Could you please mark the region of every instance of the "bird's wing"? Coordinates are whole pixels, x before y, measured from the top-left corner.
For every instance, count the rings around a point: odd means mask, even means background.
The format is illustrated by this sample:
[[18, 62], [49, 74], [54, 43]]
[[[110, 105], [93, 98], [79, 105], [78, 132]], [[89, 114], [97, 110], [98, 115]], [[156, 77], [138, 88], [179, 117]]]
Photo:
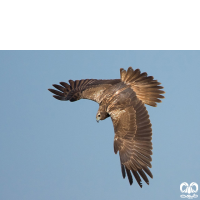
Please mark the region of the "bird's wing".
[[164, 96], [160, 94], [166, 93], [165, 92], [161, 90], [163, 88], [157, 80], [152, 80], [155, 78], [152, 76], [147, 76], [147, 72], [141, 73], [139, 69], [133, 70], [130, 66], [127, 71], [121, 68], [120, 71], [121, 80], [126, 84], [131, 86], [131, 88], [135, 91], [138, 98], [143, 101], [143, 103], [156, 107], [158, 102], [159, 103], [162, 101], [159, 99], [164, 98]]
[[69, 84], [64, 82], [60, 82], [61, 85], [59, 85], [53, 84], [54, 87], [59, 90], [49, 89], [49, 91], [55, 94], [53, 97], [59, 100], [61, 100], [65, 101], [70, 100], [71, 102], [76, 101], [80, 99], [88, 99], [98, 102], [96, 103], [100, 103], [100, 99], [103, 92], [111, 86], [120, 82], [122, 80], [118, 79], [108, 80], [86, 79], [82, 79], [84, 80], [78, 80], [72, 81], [74, 80], [69, 80]]
[[119, 150], [119, 154], [121, 163], [122, 175], [124, 179], [127, 173], [127, 175], [131, 186], [132, 182], [133, 184], [133, 180], [131, 172], [137, 181], [141, 188], [142, 187], [141, 176], [148, 185], [149, 181], [146, 175], [147, 174], [152, 178], [154, 177], [148, 168], [151, 168], [152, 142], [151, 143], [152, 135], [152, 131], [148, 113], [142, 101], [138, 99], [138, 101], [135, 105], [127, 107], [124, 109], [119, 109], [113, 110], [109, 113], [111, 116], [114, 128], [115, 133], [114, 142], [114, 151], [116, 154]]

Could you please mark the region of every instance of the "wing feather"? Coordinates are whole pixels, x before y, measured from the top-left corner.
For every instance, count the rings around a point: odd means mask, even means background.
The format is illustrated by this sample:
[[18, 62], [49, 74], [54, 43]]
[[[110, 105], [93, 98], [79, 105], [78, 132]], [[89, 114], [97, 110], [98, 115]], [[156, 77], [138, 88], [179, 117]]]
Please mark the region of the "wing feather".
[[152, 178], [153, 178], [153, 176], [151, 172], [148, 167], [143, 166], [143, 170]]
[[[132, 172], [136, 180], [141, 188], [142, 188], [142, 184], [141, 179], [137, 172], [138, 171], [132, 170]], [[148, 180], [148, 179], [147, 178], [147, 180]]]
[[64, 93], [61, 92], [57, 90], [51, 89], [49, 89], [50, 93], [51, 91], [52, 93], [57, 95], [60, 96], [64, 97]]
[[139, 169], [138, 171], [140, 175], [149, 186], [149, 181], [146, 175], [142, 169]]
[[69, 80], [70, 85], [72, 90], [74, 89], [74, 81], [73, 80]]
[[[61, 85], [65, 87], [65, 89], [69, 91], [70, 89], [70, 85], [65, 82], [60, 82]], [[54, 85], [53, 84], [53, 86], [54, 86]]]
[[133, 181], [133, 179], [129, 169], [126, 167], [125, 167], [128, 178], [130, 185], [132, 185]]
[[125, 167], [122, 163], [121, 165], [121, 169], [123, 178], [127, 177], [126, 176]]
[[76, 101], [80, 99], [89, 99], [97, 102], [100, 103], [100, 98], [104, 91], [113, 85], [118, 83], [121, 82], [121, 79], [105, 80], [90, 79], [87, 79], [83, 80], [78, 80], [72, 81], [74, 80], [69, 80], [69, 84], [64, 82], [60, 82], [61, 85], [53, 84], [54, 87], [59, 90], [49, 89], [49, 91], [55, 94], [53, 97], [59, 100], [61, 100], [65, 101], [70, 100], [71, 102]]
[[[132, 184], [132, 177], [131, 172], [136, 180], [140, 187], [142, 187], [141, 178], [149, 185], [149, 181], [147, 175], [152, 178], [153, 177], [150, 171], [152, 158], [151, 159], [152, 151], [152, 141], [151, 143], [152, 135], [152, 131], [148, 113], [142, 101], [138, 99], [137, 104], [135, 101], [127, 107], [125, 107], [123, 111], [117, 109], [110, 112], [111, 117], [113, 122], [115, 132], [114, 145], [114, 150], [116, 154], [119, 150], [121, 165], [125, 166], [125, 170], [129, 180], [129, 183]], [[123, 171], [121, 176], [125, 177]], [[134, 76], [139, 76], [139, 73]]]
[[58, 100], [62, 100], [63, 98], [63, 97], [55, 95], [52, 96]]
[[65, 88], [59, 85], [53, 84], [54, 87], [59, 90], [63, 92], [65, 91]]

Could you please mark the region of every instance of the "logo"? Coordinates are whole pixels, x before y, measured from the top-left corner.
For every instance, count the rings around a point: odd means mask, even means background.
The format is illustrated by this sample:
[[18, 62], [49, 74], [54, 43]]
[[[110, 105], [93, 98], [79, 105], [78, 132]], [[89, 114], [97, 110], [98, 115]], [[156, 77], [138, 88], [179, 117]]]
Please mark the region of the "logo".
[[180, 187], [180, 191], [183, 193], [189, 193], [186, 195], [180, 195], [181, 198], [186, 198], [191, 199], [196, 198], [199, 196], [197, 195], [192, 193], [197, 193], [198, 189], [198, 184], [194, 182], [193, 182], [189, 185], [188, 183], [184, 182], [182, 183], [181, 183]]

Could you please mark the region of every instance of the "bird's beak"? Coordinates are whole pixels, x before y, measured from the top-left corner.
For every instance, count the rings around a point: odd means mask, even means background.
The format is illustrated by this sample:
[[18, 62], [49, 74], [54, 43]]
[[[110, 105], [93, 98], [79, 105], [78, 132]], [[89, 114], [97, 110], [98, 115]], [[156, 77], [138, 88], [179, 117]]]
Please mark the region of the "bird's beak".
[[98, 117], [96, 117], [96, 121], [99, 123], [100, 118]]

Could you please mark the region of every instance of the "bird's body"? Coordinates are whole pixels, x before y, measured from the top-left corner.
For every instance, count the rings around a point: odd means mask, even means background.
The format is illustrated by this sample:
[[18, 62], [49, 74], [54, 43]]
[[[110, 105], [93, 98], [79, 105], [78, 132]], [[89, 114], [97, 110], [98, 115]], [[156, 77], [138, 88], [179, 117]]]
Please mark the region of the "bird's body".
[[120, 69], [121, 79], [105, 80], [89, 79], [73, 81], [69, 80], [70, 85], [64, 82], [59, 83], [63, 86], [57, 85], [52, 85], [60, 91], [50, 89], [48, 90], [57, 95], [53, 95], [56, 99], [63, 100], [76, 101], [80, 99], [89, 99], [99, 103], [99, 109], [96, 116], [97, 121], [106, 119], [107, 117], [111, 117], [113, 124], [115, 133], [114, 142], [114, 150], [115, 154], [119, 151], [123, 179], [127, 175], [129, 180], [130, 186], [133, 182], [131, 171], [141, 188], [142, 187], [141, 176], [148, 185], [149, 181], [146, 174], [153, 178], [153, 176], [149, 169], [151, 166], [152, 145], [151, 141], [152, 137], [152, 131], [148, 113], [144, 104], [147, 104], [152, 106], [156, 106], [156, 102], [161, 102], [160, 98], [164, 98], [161, 94], [165, 92], [159, 89], [164, 88], [151, 76], [147, 76], [147, 73], [141, 73], [139, 69], [133, 70], [130, 66], [126, 72], [124, 69]]

